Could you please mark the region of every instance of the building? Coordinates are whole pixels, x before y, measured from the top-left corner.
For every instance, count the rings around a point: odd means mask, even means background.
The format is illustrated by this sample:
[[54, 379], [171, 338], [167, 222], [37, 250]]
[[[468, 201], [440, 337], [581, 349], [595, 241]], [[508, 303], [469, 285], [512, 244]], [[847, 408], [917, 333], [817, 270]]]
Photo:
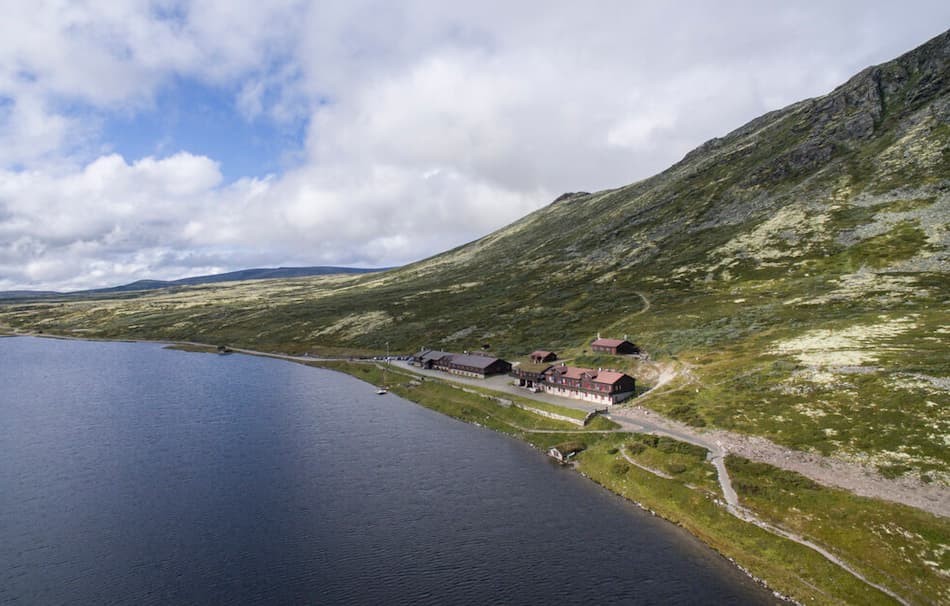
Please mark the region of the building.
[[553, 362], [557, 360], [557, 356], [555, 352], [540, 350], [531, 353], [530, 357], [533, 363], [538, 364], [549, 362]]
[[546, 393], [588, 401], [609, 404], [615, 404], [636, 394], [636, 382], [634, 378], [624, 373], [610, 370], [581, 368], [561, 365], [549, 368], [544, 374], [544, 381], [540, 384]]
[[627, 340], [626, 336], [622, 339], [598, 338], [591, 343], [591, 348], [592, 352], [613, 354], [613, 355], [624, 354], [639, 354], [640, 350], [636, 345]]
[[449, 356], [454, 355], [449, 352], [435, 350], [423, 349], [413, 356], [411, 362], [414, 365], [427, 369], [431, 369], [440, 366], [440, 361]]
[[466, 353], [460, 354], [436, 350], [423, 349], [412, 357], [411, 363], [422, 368], [440, 370], [455, 374], [484, 378], [491, 375], [507, 373], [511, 370], [511, 364], [499, 358], [483, 354], [472, 354]]
[[450, 373], [481, 378], [493, 375], [506, 373], [510, 371], [512, 367], [510, 363], [499, 358], [478, 354], [469, 354], [453, 354], [440, 360], [436, 366]]
[[518, 380], [518, 386], [530, 389], [541, 389], [540, 383], [544, 381], [544, 373], [553, 366], [548, 363], [525, 363], [513, 368], [509, 374], [513, 377]]

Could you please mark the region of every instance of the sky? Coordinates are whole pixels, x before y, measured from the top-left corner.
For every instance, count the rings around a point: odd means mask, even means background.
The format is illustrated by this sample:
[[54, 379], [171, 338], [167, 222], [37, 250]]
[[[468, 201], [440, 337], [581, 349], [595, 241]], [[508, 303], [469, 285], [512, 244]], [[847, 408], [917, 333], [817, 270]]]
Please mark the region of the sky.
[[866, 66], [892, 59], [942, 32], [950, 23], [950, 2], [684, 1], [674, 3], [481, 0], [468, 3], [427, 0], [311, 2], [300, 0], [128, 0], [90, 1], [0, 0], [0, 290], [73, 290], [258, 267], [328, 265], [379, 267], [409, 263], [485, 235], [571, 191], [595, 191], [630, 183], [659, 172], [705, 141], [724, 134], [763, 113], [829, 91]]

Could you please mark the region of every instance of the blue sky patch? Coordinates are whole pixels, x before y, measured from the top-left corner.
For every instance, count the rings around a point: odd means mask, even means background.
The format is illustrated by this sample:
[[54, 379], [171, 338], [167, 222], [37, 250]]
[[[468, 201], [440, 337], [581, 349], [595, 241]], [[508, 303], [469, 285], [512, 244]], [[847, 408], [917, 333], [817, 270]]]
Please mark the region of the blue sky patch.
[[277, 123], [264, 113], [249, 121], [236, 107], [236, 89], [210, 87], [191, 79], [177, 79], [162, 88], [151, 106], [131, 112], [105, 114], [102, 136], [103, 142], [130, 162], [148, 156], [165, 157], [181, 151], [206, 156], [218, 162], [226, 183], [245, 177], [261, 177], [284, 172], [297, 159], [305, 137], [306, 124], [302, 119], [287, 123]]

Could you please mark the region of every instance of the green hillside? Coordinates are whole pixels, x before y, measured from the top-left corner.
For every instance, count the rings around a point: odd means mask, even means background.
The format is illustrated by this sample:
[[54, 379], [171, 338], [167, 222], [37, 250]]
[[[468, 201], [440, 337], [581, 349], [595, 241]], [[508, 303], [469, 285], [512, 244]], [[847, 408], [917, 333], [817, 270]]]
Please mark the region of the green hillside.
[[[460, 350], [488, 345], [499, 355], [516, 358], [543, 346], [586, 363], [629, 367], [649, 385], [673, 377], [667, 388], [644, 403], [688, 423], [763, 435], [785, 445], [867, 463], [886, 473], [950, 485], [950, 275], [950, 32], [891, 62], [865, 70], [832, 92], [762, 116], [723, 137], [705, 143], [663, 173], [625, 187], [593, 193], [566, 194], [544, 208], [484, 238], [420, 262], [380, 274], [218, 284], [67, 300], [21, 301], [0, 306], [0, 327], [86, 336], [156, 338], [231, 344], [287, 352], [349, 352], [410, 351], [423, 346]], [[653, 359], [648, 363], [591, 357], [585, 346], [599, 332], [606, 336], [630, 335]]]

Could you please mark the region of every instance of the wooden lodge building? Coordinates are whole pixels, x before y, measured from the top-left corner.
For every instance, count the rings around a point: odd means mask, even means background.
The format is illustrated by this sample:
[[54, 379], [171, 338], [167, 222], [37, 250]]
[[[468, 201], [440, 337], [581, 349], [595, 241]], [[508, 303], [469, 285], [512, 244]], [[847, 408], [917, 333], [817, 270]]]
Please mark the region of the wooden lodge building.
[[615, 404], [636, 394], [636, 380], [625, 373], [609, 370], [563, 366], [551, 366], [544, 374], [544, 380], [541, 384], [543, 390], [551, 394], [594, 402], [609, 404]]
[[453, 354], [444, 351], [424, 349], [412, 357], [412, 364], [427, 369], [431, 369], [436, 368], [439, 362], [444, 358]]
[[518, 386], [533, 390], [535, 389], [540, 390], [545, 379], [545, 372], [552, 368], [552, 364], [546, 363], [533, 363], [523, 363], [513, 369], [509, 374], [518, 380]]
[[626, 334], [623, 339], [601, 338], [598, 334], [598, 338], [591, 343], [591, 348], [592, 352], [601, 353], [606, 353], [615, 355], [628, 354], [640, 354], [640, 349], [636, 345], [627, 340]]
[[466, 352], [462, 354], [424, 349], [412, 357], [412, 363], [423, 368], [440, 370], [458, 375], [482, 378], [493, 375], [508, 373], [512, 367], [510, 363], [502, 359], [483, 354], [476, 353], [472, 354]]

